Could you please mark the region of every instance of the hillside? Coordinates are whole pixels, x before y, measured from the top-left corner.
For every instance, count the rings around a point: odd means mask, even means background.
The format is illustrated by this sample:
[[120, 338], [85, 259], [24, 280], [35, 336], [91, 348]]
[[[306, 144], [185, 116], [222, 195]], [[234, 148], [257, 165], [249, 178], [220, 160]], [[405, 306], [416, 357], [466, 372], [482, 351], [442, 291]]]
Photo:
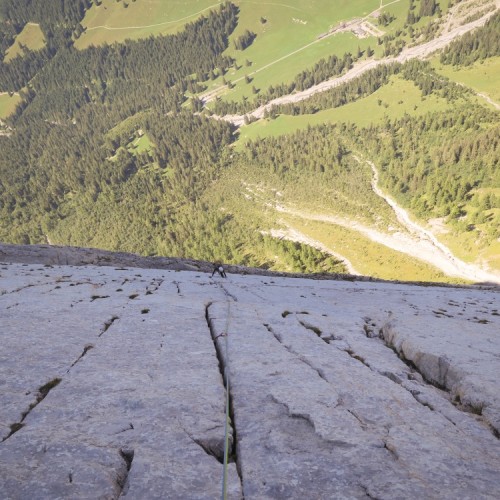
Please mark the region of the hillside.
[[0, 242], [83, 246], [150, 255], [200, 259], [283, 271], [353, 273], [387, 279], [454, 282], [500, 282], [499, 73], [499, 2], [413, 0], [304, 3], [296, 0], [281, 4], [256, 4], [248, 2], [161, 2], [149, 0], [57, 0], [47, 9], [41, 0], [0, 0], [0, 167]]
[[[500, 400], [497, 381], [500, 367], [498, 288], [425, 286], [361, 281], [321, 280], [229, 273], [227, 278], [211, 277], [201, 262], [161, 261], [163, 269], [151, 267], [152, 261], [124, 255], [45, 246], [14, 249], [3, 247], [0, 268], [0, 304], [2, 328], [0, 415], [0, 488], [3, 498], [220, 498], [223, 478], [226, 388], [230, 394], [226, 487], [229, 498], [265, 499], [278, 498], [458, 498], [495, 499], [500, 495], [498, 441], [500, 426]], [[59, 266], [54, 259], [71, 263]]]

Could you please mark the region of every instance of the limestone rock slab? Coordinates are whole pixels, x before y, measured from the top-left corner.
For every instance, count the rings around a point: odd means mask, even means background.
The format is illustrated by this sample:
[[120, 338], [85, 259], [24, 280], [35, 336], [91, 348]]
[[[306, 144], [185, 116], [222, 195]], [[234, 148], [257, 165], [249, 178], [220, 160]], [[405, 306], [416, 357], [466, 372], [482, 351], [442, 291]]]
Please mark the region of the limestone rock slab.
[[[0, 433], [0, 490], [2, 498], [220, 498], [225, 415], [224, 373], [228, 373], [231, 402], [229, 498], [280, 498], [464, 498], [487, 499], [500, 497], [500, 455], [495, 421], [498, 387], [500, 332], [498, 291], [467, 288], [426, 287], [384, 283], [327, 281], [252, 275], [210, 279], [210, 272], [128, 268], [121, 265], [103, 267], [6, 262], [0, 266]], [[477, 400], [482, 412], [470, 412]]]

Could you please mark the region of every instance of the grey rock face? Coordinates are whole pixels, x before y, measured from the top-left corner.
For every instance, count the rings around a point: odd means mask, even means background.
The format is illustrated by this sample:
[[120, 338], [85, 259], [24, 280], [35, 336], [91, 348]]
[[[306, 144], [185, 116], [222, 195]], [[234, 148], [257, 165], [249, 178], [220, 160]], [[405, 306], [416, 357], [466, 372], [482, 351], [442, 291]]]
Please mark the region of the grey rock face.
[[220, 498], [222, 488], [226, 391], [223, 373], [228, 373], [230, 398], [228, 498], [275, 498], [500, 498], [499, 412], [500, 330], [498, 291], [369, 283], [303, 280], [274, 277], [229, 275], [228, 279], [210, 279], [210, 273], [129, 268], [60, 266], [0, 263], [0, 459], [0, 493], [2, 498]]

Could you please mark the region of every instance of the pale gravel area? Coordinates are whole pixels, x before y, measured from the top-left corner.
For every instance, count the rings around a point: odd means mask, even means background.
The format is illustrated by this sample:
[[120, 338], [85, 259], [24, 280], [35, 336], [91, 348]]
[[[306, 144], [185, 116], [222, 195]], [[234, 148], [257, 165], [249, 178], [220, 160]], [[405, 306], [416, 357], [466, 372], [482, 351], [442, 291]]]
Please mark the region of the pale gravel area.
[[[408, 214], [400, 207], [395, 205], [398, 214], [402, 223], [407, 224], [408, 233], [397, 232], [386, 233], [372, 227], [367, 226], [357, 221], [329, 214], [313, 213], [282, 205], [278, 205], [275, 210], [307, 220], [323, 222], [357, 231], [372, 241], [431, 264], [449, 276], [459, 277], [474, 282], [488, 282], [500, 284], [500, 273], [482, 269], [479, 265], [468, 264], [455, 257], [445, 246], [438, 242], [431, 233], [409, 219], [405, 222], [404, 214]], [[309, 244], [318, 248], [323, 248], [326, 252], [343, 259], [352, 270], [353, 264], [348, 264], [348, 260], [318, 241], [307, 237], [294, 228], [292, 224], [288, 223], [288, 231], [283, 235], [289, 239]]]

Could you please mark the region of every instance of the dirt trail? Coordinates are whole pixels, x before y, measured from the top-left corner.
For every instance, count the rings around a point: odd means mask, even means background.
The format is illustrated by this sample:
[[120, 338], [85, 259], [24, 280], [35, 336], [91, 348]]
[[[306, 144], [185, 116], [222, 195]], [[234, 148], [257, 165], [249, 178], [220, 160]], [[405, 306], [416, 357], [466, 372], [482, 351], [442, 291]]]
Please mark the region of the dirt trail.
[[476, 92], [477, 95], [484, 99], [490, 104], [494, 106], [497, 110], [500, 110], [500, 104], [497, 103], [490, 98], [487, 94], [480, 92]]
[[[456, 38], [472, 30], [484, 25], [500, 6], [500, 0], [496, 0], [495, 4], [497, 9], [472, 22], [462, 25], [454, 26], [450, 25], [450, 29], [429, 42], [412, 47], [405, 48], [399, 56], [377, 60], [366, 60], [355, 63], [352, 69], [343, 75], [320, 83], [303, 91], [283, 96], [275, 99], [246, 114], [248, 118], [261, 119], [266, 111], [277, 105], [300, 102], [317, 93], [325, 91], [345, 83], [382, 64], [390, 64], [396, 62], [402, 63], [415, 58], [424, 58], [437, 50], [444, 48]], [[239, 126], [244, 125], [245, 115], [227, 115], [220, 118]], [[202, 99], [207, 103], [226, 88], [222, 87], [203, 94]], [[282, 60], [290, 55], [278, 59]], [[303, 49], [298, 49], [295, 53]], [[270, 63], [267, 67], [275, 63]]]
[[102, 29], [110, 31], [130, 30], [137, 29], [144, 29], [151, 28], [173, 24], [184, 21], [199, 15], [206, 11], [215, 8], [223, 2], [218, 2], [214, 4], [203, 9], [199, 11], [188, 15], [181, 18], [169, 21], [165, 21], [160, 23], [145, 25], [129, 26], [115, 27], [111, 27], [106, 25], [102, 25], [86, 28], [86, 32]]

